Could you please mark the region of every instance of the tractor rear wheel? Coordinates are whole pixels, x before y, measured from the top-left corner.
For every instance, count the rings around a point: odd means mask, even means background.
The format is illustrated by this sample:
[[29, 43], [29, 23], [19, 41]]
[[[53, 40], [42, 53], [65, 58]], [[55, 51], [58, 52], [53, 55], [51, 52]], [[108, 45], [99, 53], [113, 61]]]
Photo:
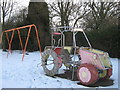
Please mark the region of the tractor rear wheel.
[[98, 74], [98, 70], [97, 69], [94, 65], [85, 63], [86, 64], [81, 64], [78, 69], [77, 72], [77, 76], [80, 82], [84, 85], [91, 85], [95, 83], [99, 78]]
[[46, 74], [50, 76], [55, 76], [53, 75], [58, 74], [58, 71], [59, 69], [62, 65], [62, 61], [60, 57], [58, 57], [56, 53], [51, 49], [48, 49], [44, 51], [42, 55], [42, 66]]

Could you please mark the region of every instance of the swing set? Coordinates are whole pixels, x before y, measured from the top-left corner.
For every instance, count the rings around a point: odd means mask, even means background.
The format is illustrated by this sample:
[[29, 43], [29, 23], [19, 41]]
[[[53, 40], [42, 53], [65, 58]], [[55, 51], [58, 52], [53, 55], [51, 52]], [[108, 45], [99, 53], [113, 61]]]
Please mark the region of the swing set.
[[[28, 42], [32, 28], [33, 26], [36, 33], [37, 40], [40, 53], [41, 56], [41, 48], [40, 41], [38, 33], [38, 31], [37, 27], [33, 24], [31, 25], [29, 25], [21, 27], [8, 30], [2, 32], [0, 39], [0, 43], [2, 43], [2, 38], [5, 33], [6, 37], [6, 38], [8, 42], [8, 51], [7, 56], [8, 58], [8, 54], [11, 53], [12, 53], [11, 50], [12, 43], [15, 31], [17, 31], [19, 37], [20, 45], [22, 50], [23, 56], [22, 57], [22, 61], [23, 61], [25, 54], [28, 43]], [[28, 29], [27, 38], [25, 44], [25, 46], [23, 46], [23, 42], [22, 41], [20, 33], [21, 35], [21, 33], [19, 32], [25, 28], [30, 28]], [[12, 32], [12, 34], [10, 38], [9, 37], [8, 33], [11, 32]]]

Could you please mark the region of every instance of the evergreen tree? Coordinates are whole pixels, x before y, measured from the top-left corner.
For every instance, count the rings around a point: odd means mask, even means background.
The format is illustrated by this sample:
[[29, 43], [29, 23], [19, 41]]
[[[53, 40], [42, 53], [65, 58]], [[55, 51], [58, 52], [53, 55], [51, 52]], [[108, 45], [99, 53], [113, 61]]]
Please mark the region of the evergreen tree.
[[[41, 42], [42, 49], [44, 49], [45, 46], [50, 44], [50, 38], [49, 34], [50, 36], [49, 29], [49, 14], [48, 7], [46, 2], [32, 2], [32, 0], [31, 0], [29, 4], [28, 10], [27, 23], [30, 24], [35, 24], [37, 26], [40, 38], [40, 42]], [[34, 34], [33, 35], [32, 33], [31, 38], [32, 43], [29, 43], [34, 45], [31, 45], [31, 49], [33, 49], [33, 46], [36, 50], [37, 46], [36, 48], [37, 44], [37, 40], [35, 40], [36, 38]]]

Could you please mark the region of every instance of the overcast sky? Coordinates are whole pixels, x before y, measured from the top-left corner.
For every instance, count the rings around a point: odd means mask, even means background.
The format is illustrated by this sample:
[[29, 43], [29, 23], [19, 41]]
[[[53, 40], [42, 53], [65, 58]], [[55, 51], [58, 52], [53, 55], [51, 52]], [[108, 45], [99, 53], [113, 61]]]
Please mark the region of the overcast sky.
[[[26, 7], [29, 5], [29, 1], [31, 0], [15, 0], [16, 2], [20, 2], [20, 4]], [[120, 0], [102, 0], [107, 2], [112, 1], [110, 2], [114, 1], [116, 2], [120, 1]], [[45, 0], [45, 1], [50, 2], [54, 2], [58, 0]], [[33, 0], [31, 1], [37, 2], [44, 1], [44, 0]], [[91, 0], [81, 0], [83, 2], [88, 1], [86, 2], [91, 1], [93, 0]], [[79, 1], [80, 0], [75, 0], [75, 1]], [[96, 0], [94, 1], [98, 1], [100, 0]], [[68, 0], [64, 0], [66, 1]]]
[[[23, 6], [28, 7], [30, 0], [15, 0], [19, 5]], [[45, 1], [43, 0], [32, 0], [33, 3], [33, 1], [36, 2]], [[48, 0], [44, 0], [48, 2], [52, 2], [54, 1]], [[53, 0], [55, 1], [57, 0]]]
[[14, 0], [17, 2], [22, 6], [28, 7], [29, 3], [30, 0]]

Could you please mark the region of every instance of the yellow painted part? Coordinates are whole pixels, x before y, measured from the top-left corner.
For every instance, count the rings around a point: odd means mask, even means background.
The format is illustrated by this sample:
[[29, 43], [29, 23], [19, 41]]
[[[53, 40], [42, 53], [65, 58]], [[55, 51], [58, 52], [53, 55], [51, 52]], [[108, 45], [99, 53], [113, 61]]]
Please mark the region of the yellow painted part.
[[[95, 49], [90, 49], [91, 48], [85, 47], [83, 49], [89, 50], [88, 51], [92, 52], [97, 54], [99, 54], [100, 57], [99, 59], [101, 58], [102, 62], [104, 64], [104, 66], [108, 67], [108, 68], [112, 68], [111, 63], [110, 64], [109, 57], [105, 55], [104, 53], [106, 52], [100, 51]], [[96, 62], [92, 62], [96, 64]], [[104, 55], [103, 54], [104, 54]]]
[[87, 47], [82, 48], [90, 51], [91, 51], [91, 52], [99, 54], [103, 54], [103, 51], [98, 50], [91, 48], [93, 49], [91, 49]]
[[82, 77], [85, 77], [83, 78], [87, 77], [87, 76], [86, 72], [82, 72]]
[[83, 49], [89, 50], [89, 48], [87, 47], [83, 47]]
[[47, 55], [42, 58], [47, 59], [48, 59], [49, 55]]
[[102, 78], [106, 76], [107, 72], [107, 70], [104, 70], [103, 72], [99, 74], [99, 77]]
[[72, 47], [68, 46], [67, 46], [63, 48], [66, 49], [67, 49], [70, 54]]
[[[89, 50], [95, 53], [99, 54], [100, 57], [104, 65], [105, 66], [109, 68], [111, 68], [111, 64], [109, 60], [109, 57], [105, 55], [104, 52], [94, 49], [91, 49]], [[100, 54], [104, 54], [104, 55], [100, 55]]]
[[101, 56], [101, 59], [104, 65], [105, 66], [109, 68], [111, 68], [112, 67], [108, 58], [109, 57], [103, 56]]
[[70, 65], [66, 63], [64, 65], [67, 67], [71, 66]]
[[89, 49], [90, 51], [98, 54], [103, 54], [103, 52], [95, 49]]

